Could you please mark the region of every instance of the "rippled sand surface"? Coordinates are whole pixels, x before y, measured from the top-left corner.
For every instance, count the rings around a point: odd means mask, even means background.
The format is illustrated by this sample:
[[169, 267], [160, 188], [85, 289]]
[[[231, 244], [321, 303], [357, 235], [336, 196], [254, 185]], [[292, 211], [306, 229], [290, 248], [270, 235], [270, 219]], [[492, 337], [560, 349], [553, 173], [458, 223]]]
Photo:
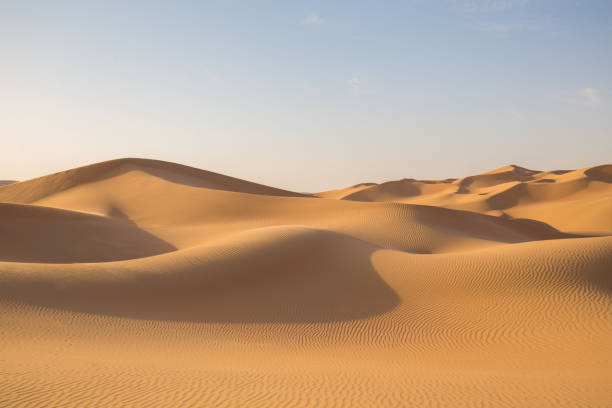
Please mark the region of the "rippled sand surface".
[[369, 183], [311, 195], [294, 193], [172, 163], [124, 158], [0, 187], [0, 407], [329, 407], [422, 406], [595, 407], [612, 406], [612, 164], [577, 170], [541, 172], [510, 165], [481, 175], [447, 180], [400, 180], [379, 184]]

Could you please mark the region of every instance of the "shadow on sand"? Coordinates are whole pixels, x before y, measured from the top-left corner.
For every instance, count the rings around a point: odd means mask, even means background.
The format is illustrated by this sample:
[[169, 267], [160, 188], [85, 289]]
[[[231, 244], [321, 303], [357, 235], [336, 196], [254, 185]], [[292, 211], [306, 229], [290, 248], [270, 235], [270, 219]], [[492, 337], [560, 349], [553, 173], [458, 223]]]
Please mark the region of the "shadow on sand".
[[76, 265], [26, 265], [28, 273], [5, 275], [0, 285], [0, 297], [22, 303], [83, 313], [147, 320], [234, 323], [294, 322], [299, 323], [361, 319], [387, 312], [399, 304], [399, 297], [378, 274], [371, 264], [371, 255], [378, 247], [352, 237], [324, 230], [303, 229], [286, 234], [280, 241], [234, 248], [232, 242], [216, 248], [198, 247], [137, 261]]

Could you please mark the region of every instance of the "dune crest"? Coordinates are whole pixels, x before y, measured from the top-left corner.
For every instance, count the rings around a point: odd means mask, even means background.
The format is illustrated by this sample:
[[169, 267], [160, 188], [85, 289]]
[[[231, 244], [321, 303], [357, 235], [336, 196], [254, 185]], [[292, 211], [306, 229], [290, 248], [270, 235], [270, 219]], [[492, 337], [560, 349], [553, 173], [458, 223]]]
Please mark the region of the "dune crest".
[[185, 185], [231, 191], [237, 191], [254, 194], [260, 194], [280, 196], [304, 196], [304, 194], [296, 193], [259, 184], [199, 169], [174, 163], [148, 159], [132, 158], [124, 158], [97, 163], [10, 185], [0, 190], [0, 200], [7, 202], [32, 203], [77, 186], [110, 178], [132, 171], [141, 171], [155, 177], [167, 180], [171, 182]]
[[403, 179], [384, 183], [367, 183], [307, 196], [173, 163], [141, 159], [122, 159], [99, 163], [0, 187], [0, 406], [151, 406], [262, 406], [612, 406], [612, 268], [612, 164], [576, 170], [538, 171], [512, 165], [469, 177], [434, 180]]
[[[612, 234], [612, 217], [607, 217], [603, 214], [612, 212], [612, 165], [602, 165], [576, 170], [537, 171], [528, 169], [515, 165], [509, 165], [481, 174], [457, 179], [435, 180], [422, 180], [406, 179], [364, 186], [356, 191], [353, 187], [314, 194], [319, 197], [372, 202], [393, 202], [411, 204], [419, 204], [465, 210], [498, 216], [539, 220], [565, 232], [603, 234]], [[574, 216], [579, 213], [579, 221], [574, 221]]]

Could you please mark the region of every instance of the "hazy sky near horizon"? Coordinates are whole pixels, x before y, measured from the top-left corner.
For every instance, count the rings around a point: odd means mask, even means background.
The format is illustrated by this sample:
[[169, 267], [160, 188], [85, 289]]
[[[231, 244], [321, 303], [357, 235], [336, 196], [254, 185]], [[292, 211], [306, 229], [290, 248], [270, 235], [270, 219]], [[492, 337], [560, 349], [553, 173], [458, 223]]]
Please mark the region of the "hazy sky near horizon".
[[117, 157], [144, 157], [172, 161], [296, 191], [317, 191], [369, 181], [382, 181], [405, 177], [424, 178], [462, 177], [513, 163], [536, 169], [578, 168], [612, 161], [612, 1], [571, 0], [237, 1], [0, 1], [0, 179], [25, 179]]

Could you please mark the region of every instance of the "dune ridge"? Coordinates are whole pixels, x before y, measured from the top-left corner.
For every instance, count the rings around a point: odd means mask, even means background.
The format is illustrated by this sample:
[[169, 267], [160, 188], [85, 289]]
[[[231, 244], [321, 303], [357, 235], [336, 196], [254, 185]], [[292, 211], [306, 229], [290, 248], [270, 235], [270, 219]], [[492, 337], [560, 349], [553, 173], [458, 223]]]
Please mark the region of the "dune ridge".
[[179, 407], [184, 406], [479, 406], [612, 406], [612, 268], [612, 165], [544, 172], [511, 165], [478, 175], [446, 180], [405, 179], [378, 184], [366, 183], [313, 195], [295, 193], [173, 163], [141, 159], [117, 159], [0, 187], [0, 407], [55, 406]]
[[[612, 233], [612, 217], [606, 217], [612, 210], [612, 165], [607, 164], [576, 170], [541, 171], [528, 169], [514, 165], [510, 165], [485, 173], [458, 179], [430, 180], [405, 179], [377, 184], [369, 184], [357, 190], [353, 187], [314, 194], [319, 197], [347, 200], [374, 202], [392, 202], [418, 204], [465, 210], [498, 216], [539, 220], [566, 232], [605, 234]], [[572, 219], [577, 212], [581, 214], [580, 220], [576, 222]]]
[[157, 160], [134, 158], [123, 158], [93, 164], [33, 179], [10, 185], [0, 191], [0, 200], [23, 203], [32, 203], [40, 200], [47, 196], [81, 185], [117, 176], [137, 169], [157, 178], [167, 179], [172, 182], [176, 183], [216, 189], [220, 190], [239, 191], [247, 193], [283, 196], [304, 196], [304, 194], [287, 191], [183, 165]]

